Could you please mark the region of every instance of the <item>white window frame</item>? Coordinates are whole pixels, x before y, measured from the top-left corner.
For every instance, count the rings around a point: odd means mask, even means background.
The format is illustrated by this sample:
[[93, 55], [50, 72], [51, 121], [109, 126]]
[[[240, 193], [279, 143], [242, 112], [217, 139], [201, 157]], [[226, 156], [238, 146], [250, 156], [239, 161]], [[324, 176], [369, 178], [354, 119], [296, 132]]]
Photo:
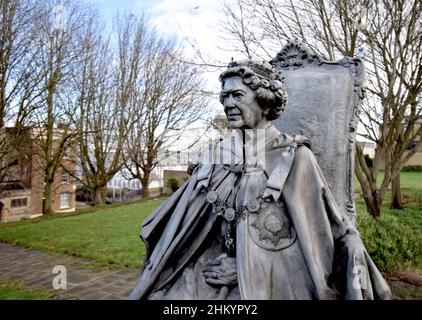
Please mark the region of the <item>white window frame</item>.
[[62, 183], [64, 184], [68, 184], [70, 180], [70, 176], [69, 172], [65, 171], [63, 171], [62, 174]]
[[68, 192], [62, 192], [64, 193], [60, 193], [60, 209], [69, 209], [70, 207], [70, 193]]

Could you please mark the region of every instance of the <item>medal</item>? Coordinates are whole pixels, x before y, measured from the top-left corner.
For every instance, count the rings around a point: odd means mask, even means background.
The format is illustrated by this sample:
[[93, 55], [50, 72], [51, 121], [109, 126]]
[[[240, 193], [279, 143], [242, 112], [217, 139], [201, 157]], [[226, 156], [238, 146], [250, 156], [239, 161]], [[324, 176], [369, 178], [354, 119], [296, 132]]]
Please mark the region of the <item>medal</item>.
[[218, 195], [216, 191], [208, 191], [206, 195], [206, 198], [209, 203], [215, 203], [217, 201], [218, 197]]
[[224, 218], [228, 221], [230, 222], [234, 220], [236, 216], [236, 211], [232, 208], [226, 208], [224, 211]]
[[247, 202], [247, 206], [246, 206], [248, 210], [249, 211], [253, 213], [257, 212], [260, 209], [261, 205], [258, 199], [252, 198]]

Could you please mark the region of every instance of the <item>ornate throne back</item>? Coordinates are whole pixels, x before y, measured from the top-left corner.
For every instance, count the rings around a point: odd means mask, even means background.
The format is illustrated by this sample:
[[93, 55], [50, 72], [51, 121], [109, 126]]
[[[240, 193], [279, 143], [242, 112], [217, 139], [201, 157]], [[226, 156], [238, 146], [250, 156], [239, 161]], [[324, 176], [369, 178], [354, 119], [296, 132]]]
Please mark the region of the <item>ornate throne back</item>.
[[338, 62], [328, 62], [313, 53], [302, 43], [296, 40], [290, 40], [271, 62], [279, 71], [284, 80], [288, 94], [288, 103], [282, 116], [273, 122], [281, 131], [291, 135], [299, 134], [305, 136], [311, 140], [312, 149], [340, 209], [347, 213], [348, 217], [354, 222], [356, 217], [353, 193], [354, 195], [353, 181], [354, 171], [355, 134], [358, 121], [358, 114], [363, 96], [364, 67], [362, 61], [356, 58], [345, 57]]

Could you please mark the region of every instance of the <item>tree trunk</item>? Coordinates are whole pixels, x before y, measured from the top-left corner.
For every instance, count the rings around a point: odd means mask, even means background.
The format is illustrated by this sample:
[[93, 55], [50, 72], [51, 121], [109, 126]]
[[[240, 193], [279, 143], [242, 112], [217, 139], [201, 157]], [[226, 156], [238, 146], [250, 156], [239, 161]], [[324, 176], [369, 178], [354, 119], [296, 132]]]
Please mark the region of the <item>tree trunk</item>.
[[393, 178], [391, 183], [392, 185], [392, 194], [390, 208], [393, 209], [403, 209], [403, 207], [401, 199], [401, 194], [400, 177], [400, 173]]
[[145, 172], [141, 180], [142, 188], [142, 196], [144, 197], [148, 197], [149, 195], [149, 173]]
[[362, 150], [357, 144], [356, 152], [356, 156], [355, 173], [358, 180], [360, 184], [368, 213], [374, 218], [378, 218], [380, 215], [380, 207], [382, 200], [377, 193], [376, 179], [377, 173], [376, 164], [375, 160], [371, 170], [367, 167]]
[[94, 203], [95, 205], [100, 204], [105, 204], [106, 200], [106, 188], [104, 187], [98, 187], [95, 191], [95, 196]]
[[51, 206], [52, 194], [52, 186], [54, 179], [54, 171], [55, 173], [54, 162], [52, 161], [53, 153], [53, 135], [54, 125], [53, 108], [55, 88], [55, 80], [50, 78], [47, 88], [47, 97], [46, 101], [47, 107], [47, 121], [45, 125], [46, 129], [45, 136], [46, 141], [43, 141], [44, 154], [46, 167], [45, 168], [45, 176], [44, 199], [43, 212], [44, 214], [53, 213]]
[[380, 204], [378, 198], [373, 194], [370, 196], [366, 196], [364, 192], [364, 198], [368, 212], [373, 218], [377, 218], [380, 217]]
[[46, 179], [45, 182], [44, 192], [43, 209], [43, 214], [48, 214], [53, 213], [52, 206], [51, 208], [52, 198], [52, 182], [49, 181], [49, 179]]

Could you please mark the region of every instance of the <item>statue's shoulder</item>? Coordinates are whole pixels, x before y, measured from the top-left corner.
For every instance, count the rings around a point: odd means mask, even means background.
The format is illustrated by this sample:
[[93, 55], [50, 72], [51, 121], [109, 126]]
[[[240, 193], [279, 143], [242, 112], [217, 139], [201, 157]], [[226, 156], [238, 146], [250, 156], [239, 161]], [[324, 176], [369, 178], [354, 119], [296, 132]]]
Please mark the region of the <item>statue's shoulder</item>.
[[311, 143], [310, 139], [304, 136], [300, 135], [289, 135], [285, 133], [279, 132], [278, 136], [272, 140], [271, 144], [272, 148], [291, 148], [295, 149], [299, 147], [303, 146], [307, 147], [307, 149], [311, 150]]

